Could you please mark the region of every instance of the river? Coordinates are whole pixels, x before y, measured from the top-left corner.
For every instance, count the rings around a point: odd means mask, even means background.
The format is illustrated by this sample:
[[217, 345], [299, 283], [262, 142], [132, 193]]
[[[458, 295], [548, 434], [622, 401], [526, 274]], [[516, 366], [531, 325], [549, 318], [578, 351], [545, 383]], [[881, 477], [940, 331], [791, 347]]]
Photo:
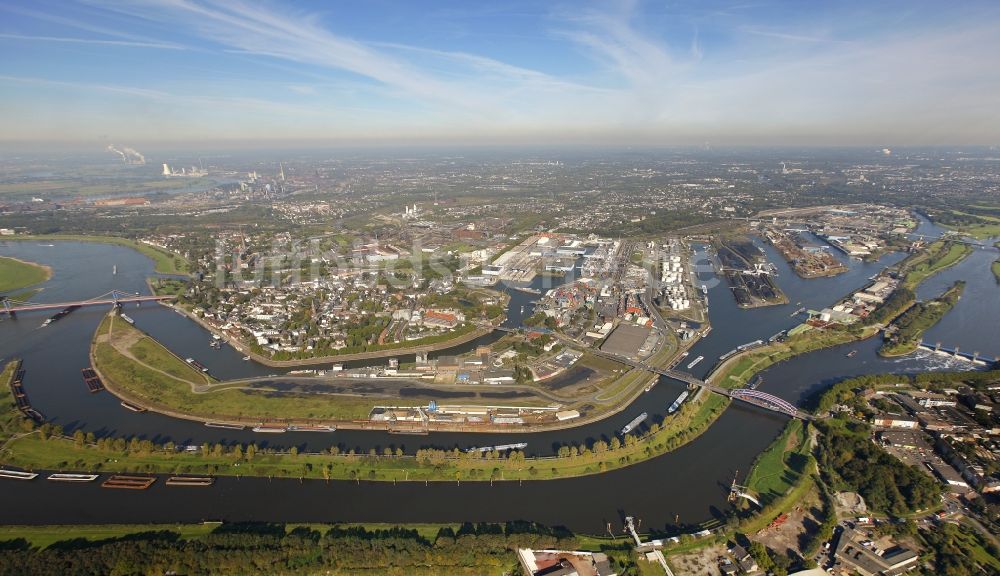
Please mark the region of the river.
[[[635, 465], [598, 475], [572, 479], [529, 482], [400, 484], [221, 478], [213, 488], [180, 490], [158, 484], [144, 492], [104, 490], [94, 485], [64, 486], [50, 483], [6, 481], [0, 496], [0, 522], [11, 523], [188, 522], [208, 519], [302, 522], [447, 522], [528, 519], [590, 533], [603, 533], [607, 521], [619, 525], [623, 513], [637, 515], [650, 528], [696, 523], [718, 516], [726, 507], [727, 486], [737, 472], [744, 477], [756, 455], [774, 439], [786, 422], [783, 416], [735, 403], [700, 437], [672, 453]], [[16, 319], [0, 321], [0, 357], [21, 356], [27, 371], [25, 387], [32, 404], [50, 420], [67, 428], [186, 444], [233, 442], [297, 446], [302, 450], [323, 449], [333, 444], [365, 451], [371, 447], [398, 446], [410, 453], [423, 446], [443, 447], [500, 444], [512, 441], [512, 435], [435, 433], [429, 436], [401, 436], [372, 431], [262, 435], [246, 431], [218, 430], [152, 413], [137, 414], [124, 409], [110, 393], [88, 394], [79, 370], [88, 365], [87, 345], [105, 310], [82, 308], [45, 328], [39, 326], [50, 313], [24, 313]], [[739, 310], [723, 281], [709, 289], [712, 333], [693, 347], [690, 357], [707, 357], [693, 372], [703, 376], [719, 355], [743, 343], [768, 337], [797, 323], [789, 314], [800, 307], [819, 309], [865, 284], [869, 277], [903, 257], [893, 253], [872, 264], [845, 260], [851, 270], [835, 278], [800, 280], [771, 247], [763, 247], [778, 268], [778, 283], [791, 302], [787, 305], [749, 310]], [[89, 298], [113, 289], [146, 292], [145, 278], [153, 273], [151, 261], [126, 247], [61, 241], [50, 247], [36, 242], [0, 242], [0, 253], [52, 266], [54, 274], [34, 300], [53, 302]], [[969, 364], [922, 351], [899, 359], [880, 359], [875, 353], [879, 342], [875, 339], [813, 353], [775, 365], [764, 372], [761, 389], [797, 403], [839, 379], [859, 374], [968, 368]], [[966, 296], [927, 337], [996, 355], [1000, 290], [979, 254], [929, 280], [921, 290], [938, 291], [960, 278], [968, 281]], [[136, 323], [183, 357], [194, 355], [222, 379], [273, 373], [281, 371], [244, 361], [231, 347], [216, 351], [208, 347], [209, 334], [195, 323], [158, 304], [143, 304], [126, 310]], [[530, 455], [550, 455], [559, 444], [607, 438], [643, 410], [657, 420], [681, 390], [681, 384], [662, 378], [658, 385], [620, 413], [600, 422], [567, 430], [516, 435], [516, 441], [527, 441]], [[536, 295], [513, 291], [508, 324], [518, 325], [523, 304], [526, 316]], [[851, 348], [859, 351], [852, 359], [845, 356]], [[702, 272], [703, 282], [715, 276]]]

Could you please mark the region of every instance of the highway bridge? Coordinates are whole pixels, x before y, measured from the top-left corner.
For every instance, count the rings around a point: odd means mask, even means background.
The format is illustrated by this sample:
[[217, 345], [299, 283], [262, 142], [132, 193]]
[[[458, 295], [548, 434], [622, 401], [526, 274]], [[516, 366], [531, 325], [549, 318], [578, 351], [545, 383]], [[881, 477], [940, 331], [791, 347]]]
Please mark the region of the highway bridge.
[[162, 296], [142, 295], [113, 290], [91, 299], [67, 302], [53, 303], [43, 303], [20, 301], [7, 298], [3, 298], [3, 308], [0, 312], [12, 315], [21, 312], [56, 309], [64, 309], [70, 307], [76, 307], [100, 305], [116, 305], [130, 303], [137, 303], [149, 301], [161, 301], [174, 299], [174, 296]]

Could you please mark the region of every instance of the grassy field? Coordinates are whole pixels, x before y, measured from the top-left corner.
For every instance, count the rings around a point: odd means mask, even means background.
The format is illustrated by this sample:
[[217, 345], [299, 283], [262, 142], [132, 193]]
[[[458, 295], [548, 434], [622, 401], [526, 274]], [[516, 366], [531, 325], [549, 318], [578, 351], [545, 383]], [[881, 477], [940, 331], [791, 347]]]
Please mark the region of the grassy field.
[[995, 277], [998, 283], [1000, 283], [1000, 260], [998, 260], [992, 263], [992, 270]]
[[765, 505], [786, 493], [798, 480], [804, 472], [803, 466], [808, 458], [808, 440], [805, 436], [801, 420], [790, 420], [781, 435], [763, 452], [757, 458], [746, 481], [747, 487], [756, 492]]
[[74, 241], [113, 244], [131, 248], [152, 259], [155, 264], [155, 272], [163, 274], [186, 274], [190, 272], [190, 264], [182, 256], [157, 247], [123, 237], [58, 234], [53, 235], [20, 235], [6, 238], [11, 240]]
[[0, 257], [0, 293], [6, 293], [23, 289], [48, 280], [51, 275], [51, 271], [48, 267], [7, 257]]
[[973, 248], [967, 244], [951, 243], [939, 240], [928, 245], [927, 250], [911, 260], [903, 262], [905, 275], [902, 286], [907, 288], [914, 289], [927, 278], [944, 269], [958, 263], [972, 252]]

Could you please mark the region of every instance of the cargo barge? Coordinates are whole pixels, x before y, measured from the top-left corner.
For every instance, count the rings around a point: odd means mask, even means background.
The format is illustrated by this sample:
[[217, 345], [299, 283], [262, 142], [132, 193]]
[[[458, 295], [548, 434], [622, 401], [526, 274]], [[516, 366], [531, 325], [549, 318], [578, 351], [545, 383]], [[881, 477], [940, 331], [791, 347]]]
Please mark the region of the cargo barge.
[[218, 422], [205, 422], [205, 427], [215, 428], [235, 430], [244, 430], [247, 426], [237, 424], [233, 424]]
[[32, 480], [40, 474], [35, 473], [15, 470], [0, 469], [0, 478], [14, 479], [19, 480]]
[[168, 486], [197, 487], [207, 487], [214, 484], [215, 479], [211, 477], [199, 477], [177, 476], [171, 476], [164, 483]]
[[51, 481], [66, 482], [91, 482], [97, 480], [99, 476], [98, 474], [86, 474], [64, 473], [54, 473], [49, 475], [46, 479]]
[[104, 481], [101, 485], [103, 488], [118, 489], [143, 490], [148, 489], [156, 481], [156, 477], [141, 476], [113, 475]]
[[193, 358], [187, 358], [186, 361], [194, 367], [204, 373], [208, 373], [208, 368], [204, 365]]
[[687, 365], [687, 369], [691, 369], [703, 360], [704, 360], [704, 356], [699, 356], [696, 358], [691, 362]]
[[101, 380], [93, 368], [83, 368], [81, 371], [83, 379], [88, 388], [91, 393], [96, 393], [105, 389]]
[[495, 451], [500, 452], [511, 450], [522, 450], [527, 447], [527, 443], [517, 443], [500, 445], [483, 447], [471, 447], [466, 449], [467, 453], [477, 452], [482, 453]]

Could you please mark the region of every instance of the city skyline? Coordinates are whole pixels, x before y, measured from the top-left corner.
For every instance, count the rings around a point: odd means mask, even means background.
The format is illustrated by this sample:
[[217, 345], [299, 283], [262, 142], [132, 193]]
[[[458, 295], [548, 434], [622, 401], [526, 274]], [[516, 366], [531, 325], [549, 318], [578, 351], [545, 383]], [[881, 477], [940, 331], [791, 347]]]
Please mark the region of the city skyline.
[[154, 0], [127, 3], [85, 2], [64, 4], [0, 3], [0, 42], [6, 58], [0, 68], [3, 141], [138, 142], [278, 141], [383, 143], [770, 144], [865, 145], [994, 144], [1000, 121], [994, 105], [1000, 77], [988, 59], [1000, 49], [996, 6], [979, 1], [951, 7], [928, 3], [847, 3], [832, 7], [775, 2], [728, 6], [724, 3], [662, 5], [638, 2], [587, 5], [507, 3], [502, 7], [468, 7], [454, 2], [422, 6], [390, 2], [328, 7], [263, 3]]

